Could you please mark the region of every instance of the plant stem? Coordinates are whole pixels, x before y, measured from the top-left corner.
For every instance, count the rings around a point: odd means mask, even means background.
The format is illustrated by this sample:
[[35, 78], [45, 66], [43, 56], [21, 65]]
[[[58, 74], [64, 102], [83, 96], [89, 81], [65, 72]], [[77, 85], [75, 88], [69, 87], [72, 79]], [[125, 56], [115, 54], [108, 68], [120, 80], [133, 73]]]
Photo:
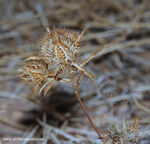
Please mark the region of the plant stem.
[[104, 139], [103, 138], [100, 133], [99, 131], [93, 122], [86, 109], [83, 103], [82, 102], [76, 87], [74, 82], [73, 79], [72, 75], [70, 71], [70, 69], [68, 66], [68, 72], [70, 79], [72, 85], [76, 95], [77, 99], [79, 102], [81, 106], [81, 107], [86, 115], [86, 116], [90, 123], [92, 127], [95, 131], [99, 137], [100, 139]]

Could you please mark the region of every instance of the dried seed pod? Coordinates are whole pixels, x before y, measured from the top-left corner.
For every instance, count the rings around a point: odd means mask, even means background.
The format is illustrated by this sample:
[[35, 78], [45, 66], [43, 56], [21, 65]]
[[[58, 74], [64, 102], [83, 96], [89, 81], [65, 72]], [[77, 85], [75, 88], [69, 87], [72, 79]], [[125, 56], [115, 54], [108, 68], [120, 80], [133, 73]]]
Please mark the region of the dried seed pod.
[[27, 67], [32, 67], [37, 70], [38, 70], [42, 73], [43, 73], [47, 72], [48, 68], [48, 64], [46, 63], [45, 62], [41, 57], [37, 56], [33, 56], [28, 58], [24, 61], [25, 63], [23, 64]]
[[47, 32], [41, 41], [40, 47], [41, 49], [41, 54], [44, 60], [48, 63], [63, 64], [68, 62], [69, 61], [74, 61], [75, 59], [76, 54], [79, 53], [80, 49], [79, 45], [79, 41], [80, 35], [79, 35], [76, 33], [71, 32], [66, 30], [60, 29], [56, 29], [51, 32]]
[[35, 56], [31, 57], [30, 57], [26, 59], [23, 67], [19, 69], [18, 70], [19, 74], [18, 72], [18, 75], [22, 81], [23, 80], [26, 83], [32, 85], [36, 83], [39, 83], [44, 80], [46, 75], [48, 71], [47, 70], [47, 64], [43, 61], [41, 57]]
[[108, 133], [106, 137], [105, 135], [105, 140], [104, 144], [113, 144], [111, 143], [117, 144], [115, 143], [120, 144], [130, 144], [134, 143], [135, 144], [139, 144], [140, 140], [140, 137], [137, 130], [137, 125], [136, 127], [132, 125], [128, 125], [125, 123], [121, 123], [123, 124], [114, 124], [108, 131]]

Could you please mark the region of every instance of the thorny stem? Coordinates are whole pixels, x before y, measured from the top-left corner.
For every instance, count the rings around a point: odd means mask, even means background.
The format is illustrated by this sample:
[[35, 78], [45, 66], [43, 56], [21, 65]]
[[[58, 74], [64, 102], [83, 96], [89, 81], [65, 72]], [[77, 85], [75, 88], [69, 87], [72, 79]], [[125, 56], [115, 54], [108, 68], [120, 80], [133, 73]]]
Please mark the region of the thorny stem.
[[88, 120], [89, 120], [90, 123], [92, 127], [95, 131], [101, 140], [103, 140], [103, 138], [100, 133], [98, 129], [96, 127], [88, 113], [83, 103], [82, 102], [76, 87], [74, 82], [73, 79], [72, 75], [70, 71], [70, 69], [68, 66], [68, 74], [70, 78], [71, 83], [75, 92], [77, 99], [79, 102], [81, 106], [81, 107], [86, 115]]

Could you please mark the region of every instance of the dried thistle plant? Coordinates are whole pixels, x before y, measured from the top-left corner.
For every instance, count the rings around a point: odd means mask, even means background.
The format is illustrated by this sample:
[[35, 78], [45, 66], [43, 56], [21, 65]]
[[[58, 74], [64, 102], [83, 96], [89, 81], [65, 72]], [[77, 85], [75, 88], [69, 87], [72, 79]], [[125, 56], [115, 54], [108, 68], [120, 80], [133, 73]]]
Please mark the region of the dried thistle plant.
[[[35, 91], [39, 86], [40, 88], [39, 93], [40, 95], [43, 90], [44, 92], [44, 96], [52, 86], [55, 81], [70, 82], [72, 85], [75, 92], [77, 98], [91, 125], [98, 135], [100, 139], [104, 139], [103, 138], [98, 130], [95, 126], [93, 122], [88, 114], [86, 109], [83, 104], [78, 93], [77, 88], [79, 84], [80, 78], [82, 73], [89, 77], [95, 84], [96, 82], [92, 75], [82, 68], [85, 64], [89, 62], [92, 58], [100, 52], [104, 47], [103, 47], [97, 51], [91, 54], [87, 59], [80, 63], [77, 63], [77, 55], [80, 51], [79, 42], [81, 38], [85, 31], [85, 28], [80, 34], [66, 30], [62, 29], [55, 29], [51, 32], [49, 28], [46, 28], [47, 32], [43, 38], [42, 39], [40, 45], [40, 51], [39, 56], [29, 57], [29, 58], [25, 60], [25, 62], [24, 66], [20, 69], [19, 76], [24, 82], [28, 84], [35, 85], [34, 90]], [[79, 76], [77, 82], [77, 86], [74, 82], [72, 74], [75, 71], [80, 71]], [[64, 79], [59, 76], [66, 70], [68, 70], [68, 79]], [[50, 65], [53, 64], [57, 65], [57, 66], [54, 70], [50, 72], [47, 67]]]
[[140, 137], [138, 133], [137, 127], [138, 123], [138, 119], [136, 119], [134, 123], [134, 125], [128, 125], [124, 122], [120, 124], [117, 124], [117, 123], [112, 126], [108, 131], [107, 137], [106, 135], [105, 138], [104, 144], [139, 144], [140, 140]]

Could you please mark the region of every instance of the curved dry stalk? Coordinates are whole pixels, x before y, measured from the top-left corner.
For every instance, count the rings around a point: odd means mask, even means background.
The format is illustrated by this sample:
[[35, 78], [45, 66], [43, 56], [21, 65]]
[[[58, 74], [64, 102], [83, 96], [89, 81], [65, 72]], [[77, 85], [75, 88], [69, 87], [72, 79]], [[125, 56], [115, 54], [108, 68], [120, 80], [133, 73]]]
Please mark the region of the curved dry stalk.
[[141, 110], [145, 111], [145, 112], [150, 114], [150, 109], [149, 109], [145, 107], [141, 104], [140, 104], [136, 98], [132, 99], [134, 100], [134, 102]]
[[95, 131], [101, 140], [103, 140], [103, 138], [100, 133], [98, 129], [96, 127], [88, 113], [83, 103], [82, 102], [76, 87], [74, 82], [73, 79], [72, 75], [70, 71], [70, 69], [68, 66], [68, 74], [70, 78], [70, 81], [75, 92], [77, 100], [78, 100], [81, 106], [81, 107], [86, 115], [86, 116], [90, 123], [92, 127]]
[[94, 52], [91, 54], [90, 55], [87, 59], [82, 62], [79, 66], [82, 67], [92, 59], [105, 48], [106, 48], [107, 45], [104, 46], [95, 52]]

